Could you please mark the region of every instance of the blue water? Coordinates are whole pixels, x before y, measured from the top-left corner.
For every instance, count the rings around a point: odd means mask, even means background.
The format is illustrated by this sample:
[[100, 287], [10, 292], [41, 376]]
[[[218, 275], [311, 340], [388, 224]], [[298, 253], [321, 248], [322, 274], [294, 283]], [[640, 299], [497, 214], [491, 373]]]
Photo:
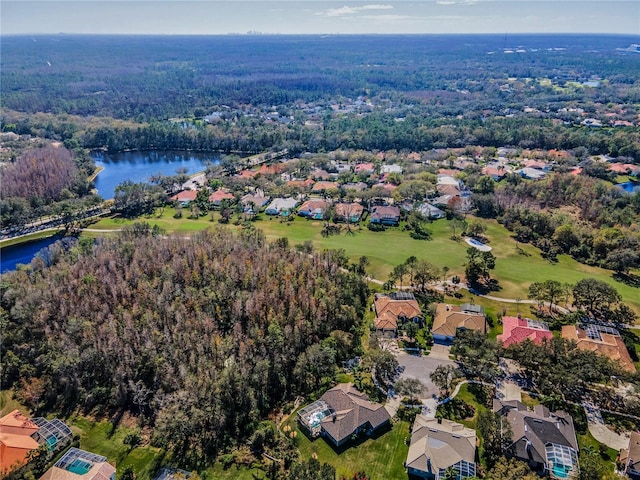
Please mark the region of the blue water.
[[38, 252], [52, 244], [60, 238], [56, 236], [50, 236], [52, 237], [45, 238], [10, 246], [0, 249], [0, 273], [3, 273], [15, 270], [18, 264], [29, 264]]
[[160, 173], [168, 176], [175, 175], [180, 168], [186, 168], [188, 176], [203, 171], [209, 163], [219, 163], [219, 154], [213, 153], [174, 151], [153, 151], [151, 152], [128, 152], [111, 154], [96, 152], [92, 155], [97, 166], [104, 167], [95, 180], [95, 185], [99, 195], [106, 199], [113, 199], [116, 186], [127, 180], [135, 182], [147, 182], [150, 176]]
[[632, 193], [640, 192], [640, 183], [638, 182], [632, 182], [628, 181], [630, 182], [621, 183], [616, 185], [618, 187], [625, 191], [625, 192]]
[[571, 468], [570, 466], [558, 465], [554, 465], [552, 471], [553, 471], [553, 475], [557, 477], [558, 478], [564, 479], [568, 477], [570, 472]]
[[73, 462], [67, 466], [66, 470], [73, 473], [80, 475], [84, 475], [89, 472], [93, 466], [91, 463], [83, 461], [78, 459]]

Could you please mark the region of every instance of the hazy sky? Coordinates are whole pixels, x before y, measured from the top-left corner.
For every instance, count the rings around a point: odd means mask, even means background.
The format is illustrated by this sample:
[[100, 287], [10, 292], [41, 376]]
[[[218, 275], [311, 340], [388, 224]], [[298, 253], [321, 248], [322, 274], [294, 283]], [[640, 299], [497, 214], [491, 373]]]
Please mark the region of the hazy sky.
[[49, 33], [152, 34], [213, 34], [257, 32], [270, 33], [381, 33], [619, 33], [640, 35], [640, 0], [562, 0], [556, 1], [534, 0], [406, 0], [340, 1], [316, 0], [213, 0], [179, 1], [148, 0], [126, 1], [77, 0], [73, 1], [43, 0], [0, 0], [1, 34]]

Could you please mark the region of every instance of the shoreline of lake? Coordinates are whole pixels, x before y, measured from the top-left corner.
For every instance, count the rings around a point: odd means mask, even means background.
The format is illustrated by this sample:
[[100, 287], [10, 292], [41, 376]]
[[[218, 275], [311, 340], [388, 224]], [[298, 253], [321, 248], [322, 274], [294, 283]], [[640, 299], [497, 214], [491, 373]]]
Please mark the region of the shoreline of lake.
[[[127, 180], [135, 182], [147, 182], [151, 176], [160, 174], [165, 175], [175, 175], [179, 169], [186, 169], [186, 173], [189, 177], [202, 172], [211, 164], [218, 164], [220, 160], [220, 154], [213, 152], [198, 152], [179, 150], [159, 150], [155, 151], [137, 151], [114, 153], [95, 151], [91, 153], [97, 167], [103, 169], [95, 175], [95, 187], [98, 193], [106, 200], [113, 199], [116, 186]], [[116, 164], [118, 168], [113, 168]]]

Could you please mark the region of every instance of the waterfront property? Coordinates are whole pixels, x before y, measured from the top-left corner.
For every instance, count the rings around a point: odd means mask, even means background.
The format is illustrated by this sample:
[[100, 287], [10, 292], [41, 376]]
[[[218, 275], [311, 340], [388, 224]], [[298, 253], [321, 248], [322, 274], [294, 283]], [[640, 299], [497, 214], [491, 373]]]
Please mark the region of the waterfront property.
[[224, 200], [231, 202], [235, 200], [234, 194], [224, 190], [220, 189], [210, 194], [208, 199], [210, 204], [215, 208], [219, 208]]
[[445, 478], [451, 478], [446, 474], [451, 468], [457, 472], [456, 480], [476, 476], [475, 456], [477, 439], [475, 431], [451, 420], [444, 419], [428, 418], [422, 415], [417, 415], [414, 422], [409, 450], [406, 463], [407, 471], [411, 475], [429, 480], [439, 480]]
[[329, 390], [317, 401], [309, 405], [298, 412], [298, 422], [314, 437], [322, 436], [335, 447], [339, 447], [345, 444], [352, 438], [362, 433], [369, 436], [390, 423], [390, 416], [383, 405], [370, 401], [367, 395], [359, 391], [351, 383], [343, 383]]
[[184, 190], [170, 197], [171, 202], [179, 202], [183, 207], [187, 207], [190, 203], [196, 199], [197, 195], [197, 191], [191, 190]]

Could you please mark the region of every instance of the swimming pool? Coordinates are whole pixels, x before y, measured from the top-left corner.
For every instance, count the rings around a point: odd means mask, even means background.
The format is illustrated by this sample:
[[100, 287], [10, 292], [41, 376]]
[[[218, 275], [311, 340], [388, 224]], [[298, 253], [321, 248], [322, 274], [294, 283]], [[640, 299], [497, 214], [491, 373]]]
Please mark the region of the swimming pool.
[[67, 466], [66, 470], [73, 473], [80, 475], [84, 475], [90, 471], [92, 467], [92, 464], [83, 460], [77, 459]]

